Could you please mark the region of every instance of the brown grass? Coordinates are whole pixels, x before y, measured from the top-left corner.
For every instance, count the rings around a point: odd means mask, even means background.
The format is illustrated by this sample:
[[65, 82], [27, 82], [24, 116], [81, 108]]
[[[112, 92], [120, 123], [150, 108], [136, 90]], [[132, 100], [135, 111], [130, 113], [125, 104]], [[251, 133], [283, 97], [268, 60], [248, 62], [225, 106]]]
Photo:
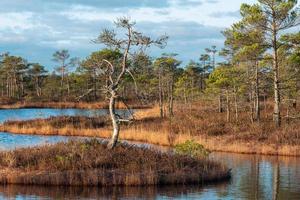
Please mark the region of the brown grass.
[[[137, 121], [130, 125], [126, 125], [122, 126], [121, 135], [121, 139], [144, 142], [159, 145], [170, 146], [184, 142], [193, 139], [207, 148], [212, 151], [216, 151], [257, 154], [293, 156], [300, 156], [300, 121], [294, 121], [289, 124], [284, 121], [282, 128], [276, 128], [273, 124], [271, 116], [265, 115], [265, 113], [271, 113], [272, 106], [268, 105], [266, 111], [262, 111], [263, 118], [261, 123], [250, 123], [249, 116], [246, 112], [241, 112], [238, 121], [233, 120], [227, 124], [225, 113], [216, 113], [217, 106], [208, 102], [203, 101], [195, 104], [191, 107], [181, 106], [177, 105], [174, 118], [170, 119], [160, 119], [158, 107], [142, 110], [136, 113]], [[64, 125], [60, 127], [55, 127], [52, 122], [55, 118], [43, 120], [36, 120], [26, 122], [7, 122], [0, 126], [0, 131], [16, 133], [30, 134], [60, 135], [101, 137], [106, 138], [110, 137], [110, 123], [106, 121], [103, 126], [91, 127], [83, 124], [84, 118], [81, 118], [82, 122], [75, 122], [80, 125], [75, 126], [74, 124], [62, 121]], [[34, 122], [36, 121], [41, 124], [39, 125]]]
[[227, 168], [220, 164], [206, 159], [207, 158], [197, 159], [187, 156], [159, 152], [154, 150], [120, 144], [113, 150], [107, 149], [106, 144], [100, 142], [96, 140], [88, 140], [84, 142], [72, 141], [68, 143], [60, 143], [55, 145], [31, 148], [20, 149], [9, 152], [4, 152], [0, 153], [0, 184], [7, 184], [47, 185], [97, 186], [131, 185], [157, 185], [206, 183], [204, 182], [223, 180], [230, 177], [230, 173]]

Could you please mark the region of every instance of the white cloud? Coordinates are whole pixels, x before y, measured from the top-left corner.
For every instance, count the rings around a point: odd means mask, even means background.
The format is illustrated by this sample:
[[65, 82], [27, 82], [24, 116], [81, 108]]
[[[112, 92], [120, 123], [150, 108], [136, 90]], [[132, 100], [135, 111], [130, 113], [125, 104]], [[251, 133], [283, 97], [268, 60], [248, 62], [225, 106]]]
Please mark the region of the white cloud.
[[[73, 5], [69, 8], [59, 13], [72, 20], [79, 20], [87, 23], [91, 21], [109, 20], [110, 21], [122, 16], [129, 16], [133, 19], [139, 22], [139, 21], [156, 22], [156, 23], [163, 22], [171, 21], [194, 22], [199, 24], [216, 26], [223, 27], [231, 25], [234, 22], [238, 20], [238, 16], [228, 15], [223, 15], [219, 17], [214, 14], [220, 12], [226, 13], [230, 13], [235, 11], [239, 9], [241, 3], [246, 2], [243, 0], [235, 0], [237, 3], [230, 3], [226, 1], [207, 1], [203, 2], [198, 0], [169, 0], [170, 7], [155, 8], [157, 7], [142, 7], [122, 9], [103, 9], [99, 7], [86, 6], [80, 5]], [[249, 4], [250, 2], [255, 0], [250, 0]]]
[[21, 31], [29, 29], [35, 26], [32, 23], [32, 17], [35, 15], [31, 12], [9, 12], [7, 13], [0, 13], [0, 30], [6, 30], [8, 29], [16, 33], [20, 32]]

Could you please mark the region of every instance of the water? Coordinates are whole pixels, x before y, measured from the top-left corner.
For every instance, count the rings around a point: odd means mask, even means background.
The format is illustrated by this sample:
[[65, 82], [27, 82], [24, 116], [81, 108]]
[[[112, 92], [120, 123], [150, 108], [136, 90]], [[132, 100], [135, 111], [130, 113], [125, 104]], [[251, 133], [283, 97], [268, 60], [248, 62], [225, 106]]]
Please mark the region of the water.
[[[0, 123], [1, 123], [8, 120], [19, 120], [41, 118], [47, 118], [51, 116], [92, 116], [107, 115], [109, 110], [105, 109], [50, 109], [46, 108], [38, 109], [40, 108], [34, 109], [29, 108], [31, 109], [14, 109], [0, 110]], [[125, 110], [118, 110], [118, 114], [122, 116], [124, 115], [127, 116], [129, 115], [129, 112]]]
[[69, 140], [70, 138], [71, 137], [61, 136], [47, 136], [27, 135], [22, 135], [6, 133], [0, 132], [0, 150], [12, 150], [16, 148], [25, 147], [29, 147], [47, 144], [53, 144], [61, 142], [65, 142]]
[[[108, 110], [104, 109], [51, 109], [45, 108], [41, 109], [37, 108], [38, 109], [14, 109], [0, 110], [0, 123], [10, 120], [19, 120], [41, 118], [47, 118], [51, 116], [100, 116], [108, 114]], [[0, 132], [0, 150], [12, 150], [18, 147], [29, 147], [41, 145], [46, 144], [51, 144], [61, 142], [65, 142], [71, 139], [75, 139], [75, 137], [55, 136], [49, 136], [27, 135], [20, 135]], [[129, 112], [125, 110], [117, 110], [118, 114], [122, 116], [128, 116]]]
[[[201, 186], [191, 186], [149, 187], [121, 187], [109, 188], [91, 187], [87, 188], [83, 187], [51, 187], [29, 186], [0, 186], [0, 199], [103, 199], [176, 199], [224, 199], [228, 200], [237, 199], [247, 199], [251, 200], [259, 199], [300, 200], [300, 158], [292, 157], [261, 156], [224, 153], [212, 153], [210, 158], [222, 162], [232, 169], [232, 180], [220, 183]], [[18, 110], [0, 110], [0, 121], [4, 121], [10, 119], [30, 119], [42, 116], [43, 117], [63, 115], [84, 115], [91, 116], [104, 114], [108, 111], [102, 110], [98, 111], [71, 109], [22, 109]], [[46, 136], [15, 135], [7, 133], [0, 133], [0, 146], [4, 149], [12, 149], [18, 147], [29, 146], [33, 146], [46, 143], [55, 143], [61, 141], [67, 141], [71, 137], [51, 136]], [[43, 113], [40, 115], [35, 113]]]

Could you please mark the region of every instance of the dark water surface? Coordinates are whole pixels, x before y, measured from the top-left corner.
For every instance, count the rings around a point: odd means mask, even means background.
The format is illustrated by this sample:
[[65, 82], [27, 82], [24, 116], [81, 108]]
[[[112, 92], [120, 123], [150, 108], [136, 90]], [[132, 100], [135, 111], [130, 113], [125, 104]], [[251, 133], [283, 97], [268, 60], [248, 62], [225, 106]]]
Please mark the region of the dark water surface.
[[[210, 159], [220, 161], [232, 169], [232, 179], [226, 182], [201, 186], [187, 186], [157, 187], [132, 187], [100, 188], [92, 187], [88, 188], [80, 187], [48, 187], [26, 186], [0, 186], [0, 199], [103, 199], [200, 199], [254, 199], [265, 199], [300, 200], [300, 158], [292, 157], [261, 156], [224, 153], [212, 153]], [[83, 115], [92, 116], [104, 114], [108, 112], [104, 110], [97, 111], [72, 109], [19, 109], [15, 110], [0, 110], [0, 122], [10, 119], [24, 119], [63, 115]], [[0, 133], [0, 149], [4, 150], [27, 146], [33, 146], [48, 143], [54, 143], [62, 141], [67, 141], [71, 137], [53, 136], [41, 136], [17, 135], [6, 133]]]

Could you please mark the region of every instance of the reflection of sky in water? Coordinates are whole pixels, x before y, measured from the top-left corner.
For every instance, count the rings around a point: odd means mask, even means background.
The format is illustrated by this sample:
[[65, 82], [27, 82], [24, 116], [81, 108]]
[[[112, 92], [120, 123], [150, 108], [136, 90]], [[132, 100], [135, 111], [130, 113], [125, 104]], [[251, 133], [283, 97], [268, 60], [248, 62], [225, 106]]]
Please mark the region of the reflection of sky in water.
[[46, 144], [52, 144], [60, 142], [64, 142], [68, 140], [69, 138], [70, 137], [58, 136], [47, 136], [27, 135], [21, 135], [6, 133], [1, 133], [0, 131], [0, 150], [12, 150], [16, 148], [23, 147], [29, 147]]
[[[46, 118], [52, 116], [60, 116], [64, 115], [71, 116], [79, 116], [77, 115], [86, 116], [97, 116], [106, 115], [108, 114], [108, 110], [102, 109], [50, 109], [44, 108], [46, 109], [14, 109], [0, 110], [0, 123], [5, 121], [8, 120], [20, 120], [29, 119], [42, 118]], [[128, 115], [128, 111], [124, 110], [120, 110], [117, 112], [121, 115]]]

